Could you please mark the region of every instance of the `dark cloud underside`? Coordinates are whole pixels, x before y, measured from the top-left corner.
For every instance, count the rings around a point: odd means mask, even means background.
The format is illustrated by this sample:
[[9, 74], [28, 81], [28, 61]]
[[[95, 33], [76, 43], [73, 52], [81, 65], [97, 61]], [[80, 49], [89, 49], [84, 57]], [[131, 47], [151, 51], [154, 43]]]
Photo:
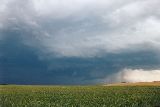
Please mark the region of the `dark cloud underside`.
[[[149, 80], [153, 80], [153, 76], [160, 76], [160, 29], [160, 8], [159, 10], [160, 1], [158, 0], [150, 1], [152, 0], [111, 0], [113, 1], [107, 0], [66, 0], [43, 0], [2, 0], [0, 6], [0, 83], [21, 84], [94, 84], [102, 82], [115, 82], [120, 81], [119, 77], [122, 76], [125, 81], [135, 81], [133, 77], [137, 72], [142, 75], [152, 75]], [[133, 74], [129, 76], [128, 71]], [[125, 75], [118, 75], [122, 72]], [[126, 75], [131, 78], [125, 78]]]

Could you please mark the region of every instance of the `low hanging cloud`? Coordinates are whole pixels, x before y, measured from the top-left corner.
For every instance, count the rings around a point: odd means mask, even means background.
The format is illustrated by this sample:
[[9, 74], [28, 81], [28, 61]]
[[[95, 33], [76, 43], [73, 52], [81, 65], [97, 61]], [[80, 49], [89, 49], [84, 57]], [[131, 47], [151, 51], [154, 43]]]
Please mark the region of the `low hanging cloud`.
[[[46, 83], [48, 80], [52, 81], [57, 80], [63, 83], [66, 79], [72, 82], [79, 77], [79, 83], [85, 81], [91, 82], [100, 78], [105, 78], [105, 76], [115, 72], [115, 75], [110, 75], [109, 79], [104, 79], [113, 82], [123, 80], [132, 82], [137, 81], [142, 81], [137, 78], [135, 79], [133, 75], [144, 74], [143, 80], [151, 80], [154, 76], [158, 78], [154, 72], [158, 72], [160, 71], [148, 70], [142, 70], [145, 69], [155, 69], [160, 68], [160, 7], [160, 0], [86, 0], [1, 0], [0, 7], [0, 58], [2, 58], [2, 64], [0, 64], [0, 68], [5, 69], [0, 72], [6, 72], [10, 73], [12, 71], [18, 72], [22, 71], [26, 73], [18, 74], [17, 77], [24, 77], [20, 75], [27, 73], [28, 69], [21, 67], [25, 70], [19, 69], [21, 62], [26, 62], [31, 73], [27, 77], [34, 76], [33, 72], [42, 73], [41, 76], [45, 74], [50, 76], [46, 78]], [[117, 72], [125, 68], [142, 68], [137, 70], [131, 69], [126, 69], [118, 73]], [[11, 77], [6, 74], [6, 81]], [[57, 77], [64, 77], [65, 79], [60, 79]], [[69, 76], [73, 74], [73, 79]], [[10, 76], [14, 79], [15, 79], [14, 75]], [[146, 79], [148, 75], [150, 78]], [[26, 58], [22, 57], [26, 56]], [[25, 60], [29, 59], [29, 61]]]
[[[17, 32], [23, 32], [25, 35], [21, 35], [25, 44], [38, 49], [45, 55], [48, 56], [48, 54], [55, 56], [76, 57], [89, 57], [100, 56], [104, 54], [111, 53], [119, 53], [125, 51], [132, 50], [153, 49], [159, 52], [160, 42], [159, 44], [160, 26], [160, 11], [159, 7], [160, 1], [158, 0], [150, 1], [152, 0], [138, 0], [134, 1], [130, 0], [118, 0], [120, 1], [112, 0], [100, 0], [102, 1], [94, 0], [66, 0], [60, 0], [28, 0], [24, 1], [20, 0], [2, 0], [0, 7], [0, 28], [1, 32], [5, 31], [10, 30]], [[0, 37], [0, 41], [3, 37], [3, 33]]]
[[147, 82], [160, 81], [160, 70], [151, 70], [135, 69], [125, 69], [121, 71], [116, 73], [109, 76], [105, 79], [104, 78], [104, 82], [110, 83], [119, 82]]

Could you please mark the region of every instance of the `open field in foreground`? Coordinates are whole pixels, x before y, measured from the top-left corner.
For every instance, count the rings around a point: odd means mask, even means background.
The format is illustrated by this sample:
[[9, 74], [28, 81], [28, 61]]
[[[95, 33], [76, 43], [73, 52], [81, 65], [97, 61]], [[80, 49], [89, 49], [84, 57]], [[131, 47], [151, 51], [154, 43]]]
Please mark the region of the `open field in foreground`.
[[8, 85], [1, 85], [0, 88], [0, 107], [159, 107], [160, 105], [160, 87], [158, 86], [28, 86]]

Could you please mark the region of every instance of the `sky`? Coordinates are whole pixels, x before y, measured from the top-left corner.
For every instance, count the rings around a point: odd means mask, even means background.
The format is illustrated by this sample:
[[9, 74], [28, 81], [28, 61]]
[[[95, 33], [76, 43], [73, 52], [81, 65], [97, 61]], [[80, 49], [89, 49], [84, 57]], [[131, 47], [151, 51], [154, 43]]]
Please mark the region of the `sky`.
[[1, 0], [0, 7], [0, 83], [13, 84], [53, 84], [60, 85], [95, 84], [123, 82], [141, 82], [160, 81], [160, 7], [159, 9], [160, 1], [158, 0], [84, 0]]

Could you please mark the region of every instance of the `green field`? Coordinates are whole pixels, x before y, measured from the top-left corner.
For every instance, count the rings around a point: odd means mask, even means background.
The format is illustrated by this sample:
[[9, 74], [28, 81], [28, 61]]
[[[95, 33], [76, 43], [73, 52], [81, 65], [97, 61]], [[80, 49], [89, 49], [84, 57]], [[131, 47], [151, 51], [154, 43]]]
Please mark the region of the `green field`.
[[160, 87], [158, 86], [148, 86], [150, 87], [144, 86], [27, 86], [7, 85], [1, 85], [0, 88], [0, 107], [155, 107], [159, 107], [160, 105]]

